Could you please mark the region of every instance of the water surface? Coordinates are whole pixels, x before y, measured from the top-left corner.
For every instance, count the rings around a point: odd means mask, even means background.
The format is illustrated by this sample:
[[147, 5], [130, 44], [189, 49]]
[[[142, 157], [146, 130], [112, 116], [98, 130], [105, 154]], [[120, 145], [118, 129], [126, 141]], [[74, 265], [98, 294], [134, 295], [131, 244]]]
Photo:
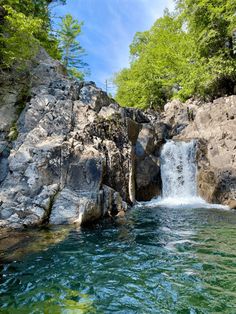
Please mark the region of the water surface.
[[67, 228], [47, 229], [24, 232], [25, 241], [16, 242], [16, 235], [12, 235], [13, 243], [8, 250], [3, 249], [3, 236], [0, 242], [0, 254], [2, 261], [0, 283], [0, 313], [12, 314], [17, 313], [109, 313], [191, 313], [236, 313], [236, 213], [217, 209], [145, 208], [140, 207], [130, 211], [126, 218], [115, 221], [107, 221], [85, 229]]

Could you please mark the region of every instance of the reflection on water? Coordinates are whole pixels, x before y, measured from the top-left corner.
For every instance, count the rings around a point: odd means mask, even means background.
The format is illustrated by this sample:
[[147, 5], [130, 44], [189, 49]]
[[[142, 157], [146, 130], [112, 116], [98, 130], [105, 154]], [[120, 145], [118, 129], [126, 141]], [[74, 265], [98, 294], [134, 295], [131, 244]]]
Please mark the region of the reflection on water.
[[211, 209], [188, 209], [144, 208], [139, 207], [131, 211], [125, 219], [96, 225], [89, 229], [59, 228], [55, 230], [46, 230], [25, 232], [19, 242], [9, 239], [13, 243], [10, 250], [1, 253], [1, 257], [6, 259], [1, 268], [0, 295], [0, 313], [137, 313], [235, 313], [236, 303], [236, 213]]
[[20, 231], [18, 230], [13, 231], [7, 230], [0, 230], [0, 261], [19, 259], [29, 252], [35, 252], [48, 249], [49, 245], [55, 244], [62, 241], [67, 237], [72, 226], [66, 226], [62, 227], [55, 226], [50, 228], [42, 228], [35, 230]]

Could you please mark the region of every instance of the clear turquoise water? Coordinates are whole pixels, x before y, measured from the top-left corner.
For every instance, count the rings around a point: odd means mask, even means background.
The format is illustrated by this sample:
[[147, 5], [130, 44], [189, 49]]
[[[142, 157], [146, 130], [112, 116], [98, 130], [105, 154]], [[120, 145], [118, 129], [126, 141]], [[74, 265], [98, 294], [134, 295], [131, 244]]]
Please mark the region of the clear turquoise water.
[[[133, 313], [227, 313], [236, 314], [236, 213], [211, 209], [178, 209], [138, 208], [129, 212], [124, 220], [104, 222], [91, 228], [83, 229], [47, 229], [35, 232], [30, 231], [28, 239], [26, 234], [28, 249], [18, 248], [23, 254], [13, 254], [3, 250], [0, 255], [4, 261], [1, 266], [0, 289], [0, 313], [122, 313], [126, 314]], [[35, 243], [34, 236], [43, 239], [43, 244], [39, 240]], [[52, 241], [56, 234], [59, 242]]]

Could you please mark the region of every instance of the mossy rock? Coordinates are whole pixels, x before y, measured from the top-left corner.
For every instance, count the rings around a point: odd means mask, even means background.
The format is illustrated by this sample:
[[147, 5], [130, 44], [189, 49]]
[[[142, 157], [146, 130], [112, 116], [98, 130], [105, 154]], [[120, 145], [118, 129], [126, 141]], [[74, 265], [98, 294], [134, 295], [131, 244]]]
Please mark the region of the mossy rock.
[[19, 132], [18, 131], [17, 124], [18, 123], [14, 122], [11, 128], [10, 129], [10, 130], [7, 137], [10, 142], [11, 140], [11, 142], [16, 140], [18, 136]]

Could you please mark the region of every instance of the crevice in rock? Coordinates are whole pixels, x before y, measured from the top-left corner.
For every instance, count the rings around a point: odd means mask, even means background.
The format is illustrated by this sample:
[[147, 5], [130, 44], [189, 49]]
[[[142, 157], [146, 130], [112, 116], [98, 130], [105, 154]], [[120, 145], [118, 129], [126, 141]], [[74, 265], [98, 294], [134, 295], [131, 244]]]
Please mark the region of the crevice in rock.
[[131, 146], [130, 159], [130, 167], [129, 165], [130, 170], [129, 177], [129, 198], [131, 203], [134, 204], [136, 200], [136, 186], [135, 184], [136, 180], [135, 176], [136, 170], [136, 163], [135, 152], [134, 154], [135, 149], [133, 145]]
[[47, 225], [49, 223], [50, 217], [52, 210], [55, 199], [59, 193], [61, 189], [58, 186], [58, 188], [52, 196], [50, 196], [50, 199], [48, 207], [45, 211], [45, 215], [42, 220], [41, 224], [43, 225]]

